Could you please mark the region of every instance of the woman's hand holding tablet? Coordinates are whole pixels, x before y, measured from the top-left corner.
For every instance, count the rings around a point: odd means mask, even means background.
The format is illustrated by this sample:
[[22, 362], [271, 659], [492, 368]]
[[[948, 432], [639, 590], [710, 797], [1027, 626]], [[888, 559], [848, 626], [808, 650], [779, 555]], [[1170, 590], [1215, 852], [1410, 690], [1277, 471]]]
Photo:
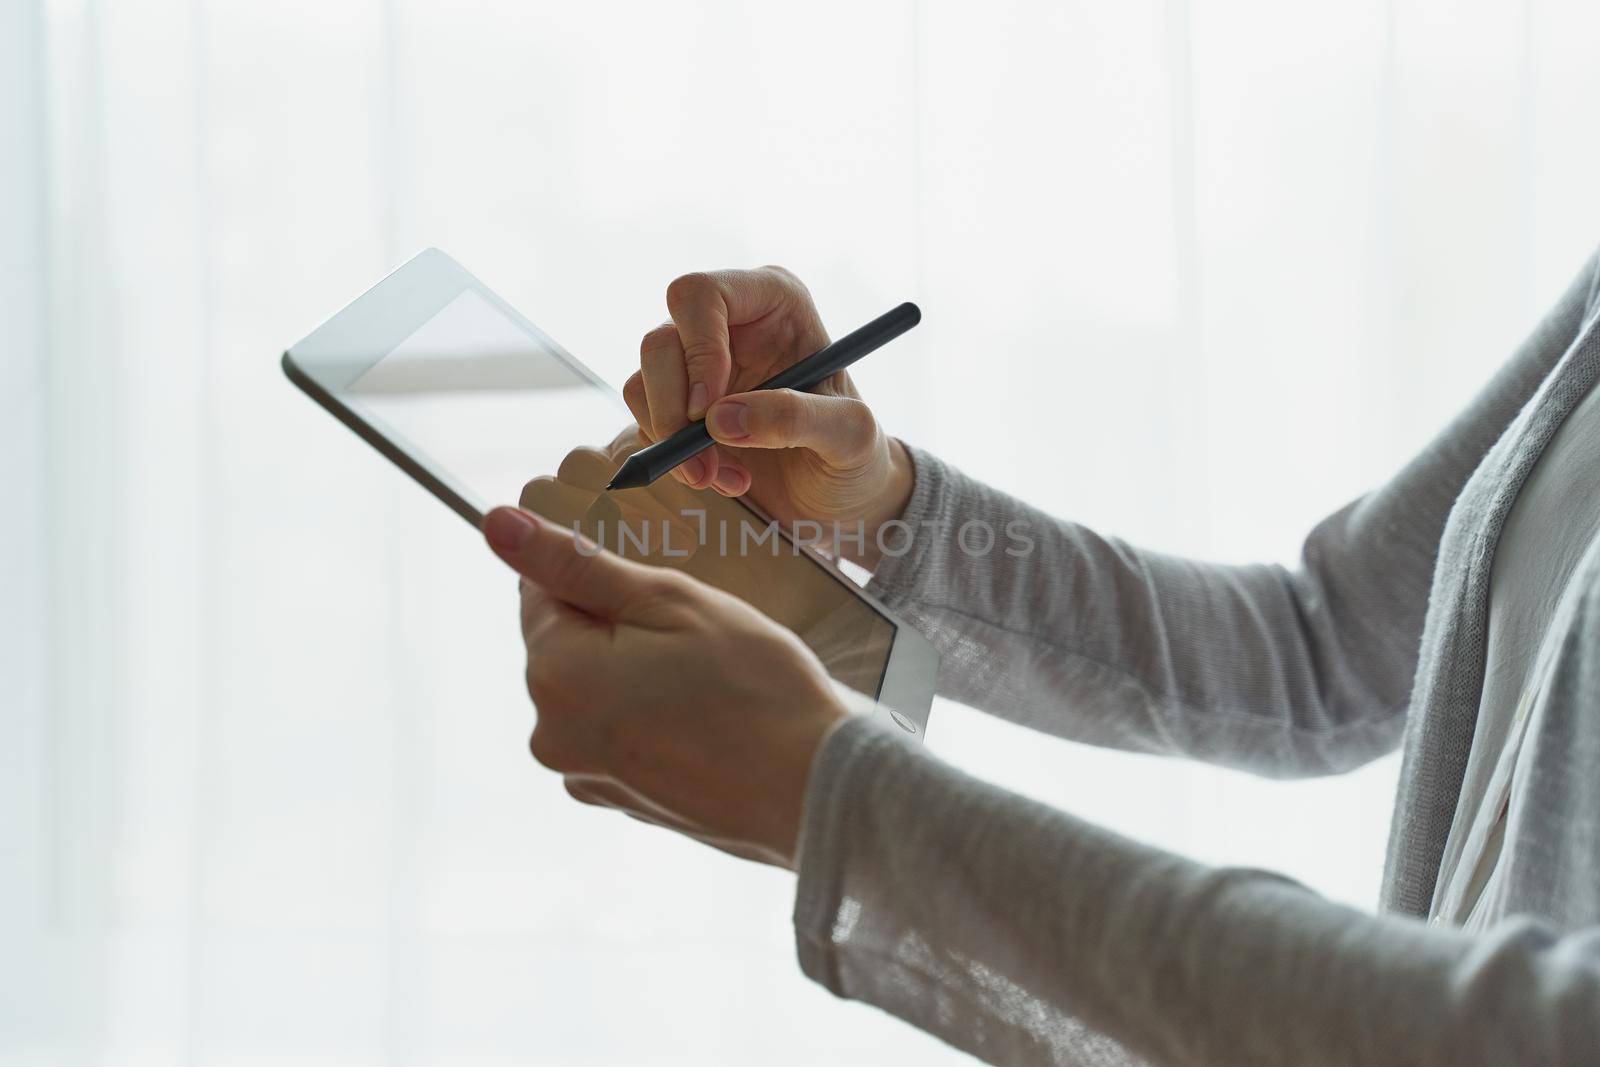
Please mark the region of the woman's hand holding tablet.
[[537, 761], [563, 775], [570, 794], [582, 802], [612, 807], [748, 859], [792, 868], [809, 769], [818, 744], [846, 710], [817, 657], [794, 635], [739, 599], [672, 569], [641, 564], [610, 552], [587, 552], [569, 531], [519, 509], [497, 508], [486, 517], [485, 534], [495, 552], [523, 576], [521, 620], [527, 650], [526, 685], [539, 713], [529, 746]]

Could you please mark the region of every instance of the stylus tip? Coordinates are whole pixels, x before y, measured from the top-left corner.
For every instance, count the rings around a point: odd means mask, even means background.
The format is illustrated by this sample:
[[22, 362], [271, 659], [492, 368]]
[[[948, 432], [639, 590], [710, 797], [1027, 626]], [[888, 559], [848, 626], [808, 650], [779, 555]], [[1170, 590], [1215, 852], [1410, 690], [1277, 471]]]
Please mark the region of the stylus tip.
[[635, 488], [648, 485], [651, 481], [646, 463], [636, 454], [621, 465], [606, 486], [607, 490], [617, 490]]

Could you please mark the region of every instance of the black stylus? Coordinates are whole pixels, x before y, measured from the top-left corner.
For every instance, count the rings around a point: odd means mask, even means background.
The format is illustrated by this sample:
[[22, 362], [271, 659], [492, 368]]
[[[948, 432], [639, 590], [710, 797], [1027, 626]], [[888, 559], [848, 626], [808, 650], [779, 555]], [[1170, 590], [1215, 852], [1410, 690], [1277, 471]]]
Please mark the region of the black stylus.
[[[755, 387], [759, 390], [774, 389], [808, 390], [914, 327], [920, 322], [920, 311], [914, 303], [906, 302], [842, 337]], [[702, 419], [691, 423], [670, 436], [635, 453], [624, 462], [606, 488], [610, 490], [646, 486], [714, 443]]]

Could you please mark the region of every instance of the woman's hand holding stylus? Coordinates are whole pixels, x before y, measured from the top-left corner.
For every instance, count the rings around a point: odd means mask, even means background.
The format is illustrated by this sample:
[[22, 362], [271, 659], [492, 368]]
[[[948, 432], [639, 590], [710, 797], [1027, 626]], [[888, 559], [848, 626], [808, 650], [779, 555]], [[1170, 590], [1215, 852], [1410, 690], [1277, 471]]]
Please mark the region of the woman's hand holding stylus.
[[[845, 554], [869, 567], [876, 563], [878, 529], [903, 511], [912, 489], [912, 464], [903, 446], [885, 434], [844, 371], [835, 375], [812, 392], [748, 390], [828, 344], [828, 337], [806, 286], [783, 268], [689, 273], [667, 287], [667, 306], [672, 320], [646, 334], [641, 344], [641, 368], [624, 386], [624, 397], [648, 441], [663, 438], [702, 416], [717, 444], [679, 467], [672, 475], [695, 488], [712, 487], [727, 496], [746, 495], [778, 521], [839, 524]], [[833, 541], [831, 528], [822, 540]]]

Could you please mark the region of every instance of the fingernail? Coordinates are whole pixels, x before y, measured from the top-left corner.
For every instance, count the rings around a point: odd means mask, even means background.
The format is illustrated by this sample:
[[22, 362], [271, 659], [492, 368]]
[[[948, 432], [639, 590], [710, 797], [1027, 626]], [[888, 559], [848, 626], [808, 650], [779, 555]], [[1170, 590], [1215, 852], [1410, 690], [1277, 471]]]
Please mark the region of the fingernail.
[[518, 554], [537, 532], [537, 521], [526, 512], [511, 508], [499, 508], [488, 514], [485, 524], [485, 534], [491, 546], [503, 556]]
[[689, 396], [687, 415], [692, 421], [702, 418], [708, 405], [709, 395], [707, 385], [702, 382], [697, 382], [692, 386]]
[[708, 414], [708, 426], [714, 437], [724, 440], [732, 440], [743, 439], [749, 435], [748, 424], [748, 410], [745, 404], [734, 401], [724, 401], [717, 404]]
[[684, 462], [679, 468], [691, 485], [697, 485], [703, 481], [707, 473], [706, 462], [703, 457], [697, 455]]
[[735, 496], [742, 494], [747, 489], [747, 477], [741, 470], [724, 466], [719, 468], [713, 484], [726, 495]]

